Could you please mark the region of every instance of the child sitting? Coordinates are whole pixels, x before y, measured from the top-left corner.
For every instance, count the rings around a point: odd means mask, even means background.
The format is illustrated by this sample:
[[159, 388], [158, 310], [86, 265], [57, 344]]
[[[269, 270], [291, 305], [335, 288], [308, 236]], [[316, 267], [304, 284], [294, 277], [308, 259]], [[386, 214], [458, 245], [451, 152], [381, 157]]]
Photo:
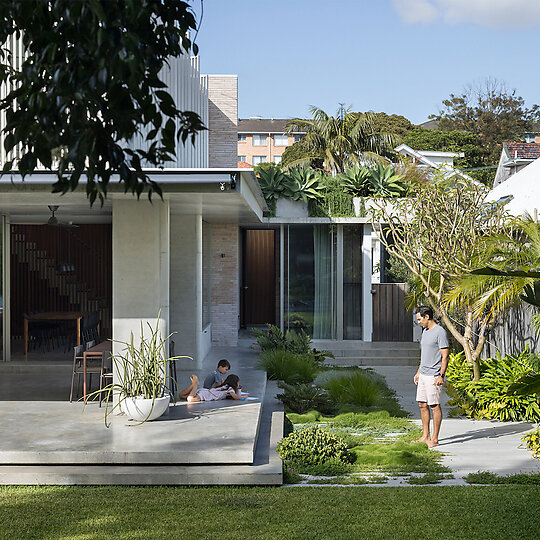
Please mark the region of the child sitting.
[[220, 359], [217, 365], [217, 369], [210, 374], [204, 379], [203, 388], [209, 389], [218, 387], [222, 385], [224, 381], [224, 377], [227, 374], [231, 367], [229, 362], [225, 359]]

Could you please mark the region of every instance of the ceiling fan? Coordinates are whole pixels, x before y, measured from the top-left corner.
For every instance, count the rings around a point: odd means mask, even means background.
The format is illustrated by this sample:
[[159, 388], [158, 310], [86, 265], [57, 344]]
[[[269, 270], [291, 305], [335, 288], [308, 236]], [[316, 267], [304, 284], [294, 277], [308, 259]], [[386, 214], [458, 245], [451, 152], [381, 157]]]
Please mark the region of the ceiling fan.
[[46, 225], [51, 226], [66, 227], [75, 228], [79, 227], [76, 225], [71, 222], [63, 222], [59, 221], [55, 214], [59, 210], [59, 205], [48, 205], [49, 210], [51, 211], [51, 215], [47, 221]]

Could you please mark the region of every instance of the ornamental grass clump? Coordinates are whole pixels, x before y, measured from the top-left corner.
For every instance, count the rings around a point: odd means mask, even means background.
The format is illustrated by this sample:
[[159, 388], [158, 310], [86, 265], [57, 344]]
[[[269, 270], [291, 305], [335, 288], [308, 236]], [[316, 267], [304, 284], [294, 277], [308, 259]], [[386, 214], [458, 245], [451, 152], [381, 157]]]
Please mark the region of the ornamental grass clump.
[[273, 380], [279, 380], [289, 384], [297, 384], [310, 383], [314, 380], [319, 368], [313, 357], [290, 352], [290, 351], [278, 349], [279, 350], [269, 350], [261, 354], [258, 367], [266, 371], [268, 379]]
[[306, 465], [315, 465], [330, 462], [335, 463], [336, 461], [344, 463], [351, 463], [352, 460], [346, 444], [342, 439], [327, 429], [316, 426], [306, 428], [295, 431], [280, 441], [277, 448], [280, 455], [281, 459], [288, 462], [299, 463]]
[[371, 407], [376, 405], [381, 402], [382, 394], [379, 387], [372, 379], [361, 372], [351, 373], [353, 374], [338, 375], [333, 377], [324, 382], [323, 385], [328, 391], [329, 397], [336, 402], [342, 404], [346, 403], [366, 407]]

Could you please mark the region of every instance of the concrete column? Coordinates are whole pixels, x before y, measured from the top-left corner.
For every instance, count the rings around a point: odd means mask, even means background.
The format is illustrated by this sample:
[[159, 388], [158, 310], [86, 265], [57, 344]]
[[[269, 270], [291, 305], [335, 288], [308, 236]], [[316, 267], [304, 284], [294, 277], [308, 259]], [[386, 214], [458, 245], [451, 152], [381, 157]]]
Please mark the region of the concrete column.
[[[136, 200], [115, 200], [113, 205], [112, 248], [113, 297], [112, 308], [113, 340], [128, 341], [132, 331], [136, 339], [140, 337], [142, 320], [145, 337], [149, 331], [146, 322], [150, 323], [154, 329], [158, 319], [158, 315], [161, 311], [159, 324], [162, 334], [167, 336], [169, 325], [169, 204], [155, 199], [152, 205], [146, 199]], [[121, 344], [113, 343], [113, 351], [116, 355], [124, 348]]]
[[371, 236], [372, 228], [370, 224], [364, 224], [362, 251], [362, 279], [363, 293], [362, 319], [363, 341], [372, 342], [373, 317], [371, 283], [373, 262], [372, 261], [372, 241]]
[[175, 354], [191, 356], [197, 364], [187, 360], [178, 361], [178, 367], [201, 365], [204, 353], [201, 349], [202, 315], [202, 219], [201, 215], [171, 215], [170, 253], [170, 330], [177, 333], [171, 338], [175, 341]]

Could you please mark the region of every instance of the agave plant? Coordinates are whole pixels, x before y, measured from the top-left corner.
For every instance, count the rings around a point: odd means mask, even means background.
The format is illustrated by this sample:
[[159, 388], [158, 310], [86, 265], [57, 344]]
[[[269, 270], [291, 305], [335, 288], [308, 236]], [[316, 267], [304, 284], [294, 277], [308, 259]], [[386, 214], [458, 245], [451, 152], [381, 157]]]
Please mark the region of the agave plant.
[[290, 192], [290, 182], [287, 176], [277, 167], [274, 167], [266, 169], [261, 169], [258, 177], [261, 190], [265, 198], [268, 203], [273, 203], [279, 198]]
[[344, 189], [355, 196], [368, 196], [372, 194], [372, 185], [370, 181], [370, 168], [355, 166], [348, 169], [343, 173], [338, 176]]
[[300, 167], [296, 167], [289, 170], [286, 176], [288, 180], [287, 185], [287, 190], [283, 195], [294, 200], [301, 200], [305, 202], [309, 200], [316, 200], [320, 198], [321, 194], [320, 176], [312, 170]]
[[394, 168], [390, 165], [386, 166], [379, 164], [370, 171], [369, 180], [371, 187], [372, 193], [377, 196], [386, 197], [398, 197], [403, 195], [406, 191], [406, 185], [402, 180], [404, 176], [396, 173]]

